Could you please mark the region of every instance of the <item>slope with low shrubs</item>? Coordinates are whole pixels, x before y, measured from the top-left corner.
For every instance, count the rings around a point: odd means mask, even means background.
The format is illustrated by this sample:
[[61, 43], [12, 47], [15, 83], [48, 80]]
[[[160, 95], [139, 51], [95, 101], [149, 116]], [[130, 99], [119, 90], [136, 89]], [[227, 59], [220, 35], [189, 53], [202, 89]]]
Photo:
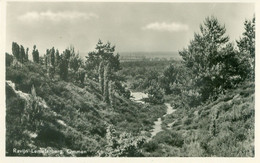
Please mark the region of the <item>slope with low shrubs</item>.
[[[20, 149], [24, 149], [31, 148], [37, 150], [43, 149], [56, 150], [62, 150], [64, 153], [56, 155], [73, 156], [73, 154], [66, 153], [66, 149], [75, 150], [84, 150], [85, 152], [81, 154], [76, 154], [76, 156], [96, 156], [105, 149], [103, 148], [108, 142], [106, 136], [107, 127], [111, 125], [114, 126], [117, 135], [124, 133], [128, 133], [132, 135], [137, 139], [143, 132], [149, 137], [149, 132], [152, 128], [153, 123], [156, 119], [164, 114], [166, 109], [163, 105], [144, 105], [135, 103], [121, 95], [115, 93], [115, 103], [113, 107], [103, 102], [102, 95], [97, 82], [87, 78], [84, 83], [60, 80], [57, 76], [53, 78], [49, 78], [46, 74], [44, 66], [39, 64], [28, 61], [22, 64], [11, 64], [6, 67], [6, 79], [8, 82], [6, 85], [6, 102], [7, 110], [6, 119], [7, 129], [6, 150], [8, 156], [15, 155], [44, 155], [42, 154], [18, 154], [13, 152], [13, 148]], [[20, 93], [28, 95], [30, 102], [33, 99], [32, 86], [38, 100], [32, 104], [18, 95], [16, 91], [20, 91]], [[28, 114], [33, 114], [35, 111], [34, 107], [40, 109], [35, 118], [30, 118], [26, 121], [20, 122], [23, 117]], [[10, 83], [16, 84], [14, 90], [10, 85]], [[35, 128], [30, 127], [35, 123]], [[27, 135], [35, 135], [32, 137]]]
[[[214, 156], [219, 157], [254, 157], [254, 120], [255, 116], [254, 105], [254, 83], [252, 82], [246, 81], [235, 89], [228, 90], [225, 95], [220, 95], [216, 101], [209, 100], [197, 107], [186, 109], [188, 108], [177, 108], [177, 111], [163, 119], [163, 128], [166, 130], [155, 136], [154, 140], [145, 145], [145, 149], [147, 156], [165, 156], [204, 157], [210, 157]], [[181, 100], [176, 98], [173, 104]], [[172, 126], [167, 126], [172, 123]], [[173, 142], [178, 142], [177, 144]]]

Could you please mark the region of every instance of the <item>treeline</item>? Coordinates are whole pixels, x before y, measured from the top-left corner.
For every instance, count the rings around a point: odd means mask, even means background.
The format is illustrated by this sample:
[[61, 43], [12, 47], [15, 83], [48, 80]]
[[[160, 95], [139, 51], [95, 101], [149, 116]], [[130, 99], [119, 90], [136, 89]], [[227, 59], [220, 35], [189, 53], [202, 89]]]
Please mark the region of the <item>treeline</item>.
[[[73, 82], [80, 84], [84, 84], [86, 78], [99, 82], [100, 86], [100, 91], [103, 97], [103, 101], [109, 104], [113, 105], [113, 99], [115, 92], [128, 98], [130, 97], [130, 91], [125, 89], [127, 88], [121, 84], [125, 79], [116, 74], [116, 72], [121, 69], [120, 65], [119, 54], [114, 55], [115, 47], [114, 45], [113, 47], [109, 41], [105, 45], [100, 39], [96, 46], [95, 51], [89, 52], [87, 57], [85, 61], [79, 57], [79, 52], [75, 53], [75, 49], [72, 45], [66, 49], [61, 53], [53, 47], [49, 49], [46, 49], [46, 53], [42, 56], [40, 56], [35, 44], [33, 47], [32, 55], [33, 61], [36, 64], [42, 65], [42, 68], [46, 71], [46, 76], [53, 80], [61, 80]], [[14, 64], [20, 63], [24, 64], [27, 62], [29, 62], [28, 55], [29, 48], [26, 48], [26, 53], [23, 46], [13, 42], [12, 45], [12, 52], [14, 57], [17, 62], [12, 62], [13, 58], [8, 54], [6, 52], [6, 60], [7, 66]]]

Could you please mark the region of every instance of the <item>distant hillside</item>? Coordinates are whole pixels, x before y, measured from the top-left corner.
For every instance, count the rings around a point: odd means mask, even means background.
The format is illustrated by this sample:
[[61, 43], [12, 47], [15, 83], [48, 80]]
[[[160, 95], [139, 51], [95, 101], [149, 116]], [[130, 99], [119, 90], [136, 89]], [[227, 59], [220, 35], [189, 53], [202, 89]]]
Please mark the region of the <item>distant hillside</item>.
[[[118, 52], [120, 56], [120, 60], [122, 61], [129, 60], [143, 60], [147, 59], [154, 60], [174, 60], [181, 60], [181, 57], [178, 52], [170, 51], [163, 52], [159, 51], [155, 52]], [[86, 57], [84, 56], [88, 56], [88, 53], [81, 52], [81, 57], [84, 58]]]
[[121, 61], [122, 60], [131, 59], [137, 59], [135, 60], [142, 59], [154, 59], [152, 60], [156, 59], [159, 60], [164, 59], [171, 60], [169, 59], [180, 60], [181, 58], [181, 57], [178, 52], [163, 52], [157, 51], [159, 52], [119, 52], [120, 56]]

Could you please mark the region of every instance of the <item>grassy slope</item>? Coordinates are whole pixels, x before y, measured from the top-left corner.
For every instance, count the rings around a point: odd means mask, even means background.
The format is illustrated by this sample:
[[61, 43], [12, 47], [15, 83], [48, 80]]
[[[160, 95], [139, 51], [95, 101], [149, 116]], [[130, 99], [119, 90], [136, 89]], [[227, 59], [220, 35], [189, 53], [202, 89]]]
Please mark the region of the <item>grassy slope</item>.
[[[13, 90], [6, 84], [6, 98], [7, 114], [6, 118], [7, 124], [7, 147], [8, 155], [12, 155], [12, 147], [23, 148], [32, 146], [36, 149], [42, 148], [63, 149], [86, 150], [87, 152], [82, 156], [93, 156], [97, 155], [97, 151], [101, 149], [106, 142], [105, 137], [107, 124], [114, 125], [118, 133], [125, 131], [130, 132], [134, 135], [140, 135], [140, 131], [146, 131], [147, 135], [152, 126], [154, 121], [160, 116], [164, 114], [165, 110], [165, 106], [150, 106], [148, 105], [142, 106], [120, 96], [116, 95], [116, 103], [114, 109], [103, 102], [97, 83], [88, 79], [84, 84], [80, 84], [58, 80], [58, 76], [51, 80], [47, 76], [43, 66], [29, 62], [24, 65], [16, 67], [10, 66], [6, 68], [6, 80], [10, 80], [16, 84], [16, 88], [21, 91], [30, 94], [32, 85], [35, 87], [37, 96], [40, 100], [47, 102], [48, 108], [42, 109], [41, 116], [33, 121], [40, 121], [36, 129], [30, 127], [29, 121], [20, 122], [19, 119], [22, 119], [28, 109], [25, 100], [15, 94]], [[35, 132], [38, 136], [35, 138], [28, 136], [27, 132]], [[13, 137], [17, 132], [19, 136]], [[24, 137], [24, 143], [20, 143]], [[66, 124], [60, 123], [61, 121]]]
[[[148, 143], [145, 148], [147, 156], [205, 156], [212, 156], [231, 157], [235, 156], [250, 157], [254, 157], [254, 83], [250, 82], [245, 82], [236, 89], [234, 90], [230, 90], [224, 95], [223, 95], [213, 102], [209, 101], [199, 107], [188, 110], [184, 110], [178, 107], [176, 112], [166, 117], [163, 122], [163, 126], [166, 130], [166, 131], [159, 133], [152, 142]], [[170, 128], [166, 129], [170, 123], [174, 123]], [[177, 99], [171, 103], [176, 103]]]

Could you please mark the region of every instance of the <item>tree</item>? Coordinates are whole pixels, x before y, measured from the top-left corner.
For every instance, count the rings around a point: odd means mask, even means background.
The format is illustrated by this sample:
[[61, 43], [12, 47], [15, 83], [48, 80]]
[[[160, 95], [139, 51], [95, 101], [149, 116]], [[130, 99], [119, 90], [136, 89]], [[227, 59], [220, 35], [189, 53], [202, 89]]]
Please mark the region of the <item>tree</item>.
[[[221, 25], [215, 17], [208, 17], [200, 27], [200, 33], [198, 34], [195, 33], [194, 38], [190, 43], [187, 49], [179, 52], [183, 59], [183, 61], [186, 66], [190, 70], [194, 80], [193, 84], [194, 88], [198, 90], [201, 95], [203, 101], [207, 99], [211, 96], [222, 92], [224, 87], [227, 87], [226, 83], [231, 81], [228, 81], [239, 74], [236, 72], [239, 60], [237, 60], [237, 56], [232, 47], [229, 43], [228, 45], [229, 37], [225, 35], [226, 30], [225, 26]], [[225, 71], [228, 66], [229, 71]], [[231, 68], [234, 73], [230, 73]], [[231, 64], [231, 60], [235, 62]], [[224, 60], [228, 58], [228, 61]]]
[[64, 80], [67, 80], [68, 74], [68, 59], [67, 61], [66, 57], [64, 53], [63, 54], [60, 61], [59, 68], [60, 71], [59, 72], [60, 78]]
[[37, 48], [36, 50], [36, 45], [34, 45], [33, 48], [33, 52], [32, 53], [33, 57], [33, 61], [36, 63], [39, 63], [39, 53]]
[[48, 55], [46, 55], [49, 53], [44, 54], [44, 62], [46, 70], [48, 71]]
[[123, 96], [128, 99], [131, 97], [131, 92], [125, 87], [127, 87], [126, 85], [122, 85], [122, 83], [120, 79], [118, 80], [114, 79], [116, 80], [113, 80], [113, 85], [114, 91], [118, 93], [118, 94]]
[[163, 91], [159, 85], [158, 82], [157, 83], [154, 79], [152, 82], [151, 80], [151, 84], [145, 92], [148, 93], [148, 102], [155, 104], [160, 104], [164, 103], [164, 96]]
[[72, 45], [70, 45], [68, 49], [70, 52], [70, 56], [75, 56], [76, 55], [74, 46]]
[[110, 63], [107, 63], [104, 70], [104, 94], [103, 98], [104, 96], [104, 100], [106, 103], [110, 103], [109, 94], [109, 83], [111, 76], [111, 68]]
[[248, 65], [250, 69], [249, 71], [251, 71], [249, 74], [254, 77], [255, 61], [255, 17], [254, 15], [252, 20], [246, 20], [244, 24], [244, 28], [245, 30], [242, 35], [242, 39], [241, 37], [237, 42], [236, 40], [237, 44], [237, 45], [241, 54], [243, 62], [244, 63], [247, 65], [248, 62], [250, 64]]
[[51, 78], [53, 78], [55, 73], [55, 50], [53, 46], [51, 50], [50, 48], [50, 55], [49, 53], [50, 57], [50, 65], [49, 70], [50, 68], [49, 73]]
[[178, 71], [173, 64], [170, 64], [163, 72], [162, 76], [159, 79], [160, 86], [164, 89], [165, 94], [171, 94], [172, 92], [170, 85], [174, 83], [177, 79]]
[[109, 42], [108, 41], [105, 45], [101, 40], [99, 40], [96, 46], [96, 51], [95, 51], [88, 53], [86, 64], [88, 70], [94, 71], [94, 73], [98, 74], [99, 65], [101, 61], [105, 61], [110, 63], [111, 69], [115, 72], [121, 69], [120, 68], [119, 54], [115, 55], [114, 56], [115, 46], [111, 46], [111, 43]]
[[60, 50], [56, 49], [55, 56], [55, 65], [57, 68], [60, 62], [60, 58], [59, 51]]
[[104, 47], [103, 51], [100, 53], [102, 60], [108, 61], [110, 64], [112, 70], [116, 72], [116, 71], [120, 70], [120, 66], [119, 55], [118, 53], [115, 55], [114, 56], [115, 46], [111, 46], [111, 44], [112, 43], [108, 42], [102, 47]]
[[20, 58], [20, 61], [23, 63], [25, 60], [25, 50], [23, 46], [21, 44], [20, 51], [20, 56], [19, 54]]
[[29, 57], [28, 59], [29, 55], [29, 48], [26, 48], [25, 59], [27, 61], [29, 61]]
[[79, 58], [79, 53], [76, 54], [72, 53], [73, 54], [70, 58], [69, 64], [71, 69], [75, 72], [77, 72], [82, 63], [82, 61], [80, 57]]
[[51, 50], [50, 48], [50, 61], [51, 65], [55, 67], [55, 50], [53, 46]]
[[9, 65], [10, 67], [13, 61], [13, 56], [8, 53], [5, 53], [5, 61], [7, 68]]
[[147, 70], [147, 73], [146, 73], [144, 81], [141, 82], [139, 88], [146, 89], [150, 87], [152, 83], [152, 81], [160, 82], [159, 81], [159, 72], [155, 70], [151, 69], [153, 70]]
[[65, 51], [63, 53], [65, 59], [68, 60], [70, 59], [71, 55], [71, 51], [69, 49], [65, 49]]
[[100, 62], [99, 69], [99, 81], [101, 93], [104, 94], [104, 62], [102, 62], [104, 61]]
[[20, 49], [19, 45], [15, 42], [13, 42], [12, 45], [12, 52], [14, 56], [17, 60], [20, 60]]
[[77, 80], [78, 80], [82, 83], [84, 83], [85, 75], [85, 71], [83, 67], [80, 67], [77, 72]]

